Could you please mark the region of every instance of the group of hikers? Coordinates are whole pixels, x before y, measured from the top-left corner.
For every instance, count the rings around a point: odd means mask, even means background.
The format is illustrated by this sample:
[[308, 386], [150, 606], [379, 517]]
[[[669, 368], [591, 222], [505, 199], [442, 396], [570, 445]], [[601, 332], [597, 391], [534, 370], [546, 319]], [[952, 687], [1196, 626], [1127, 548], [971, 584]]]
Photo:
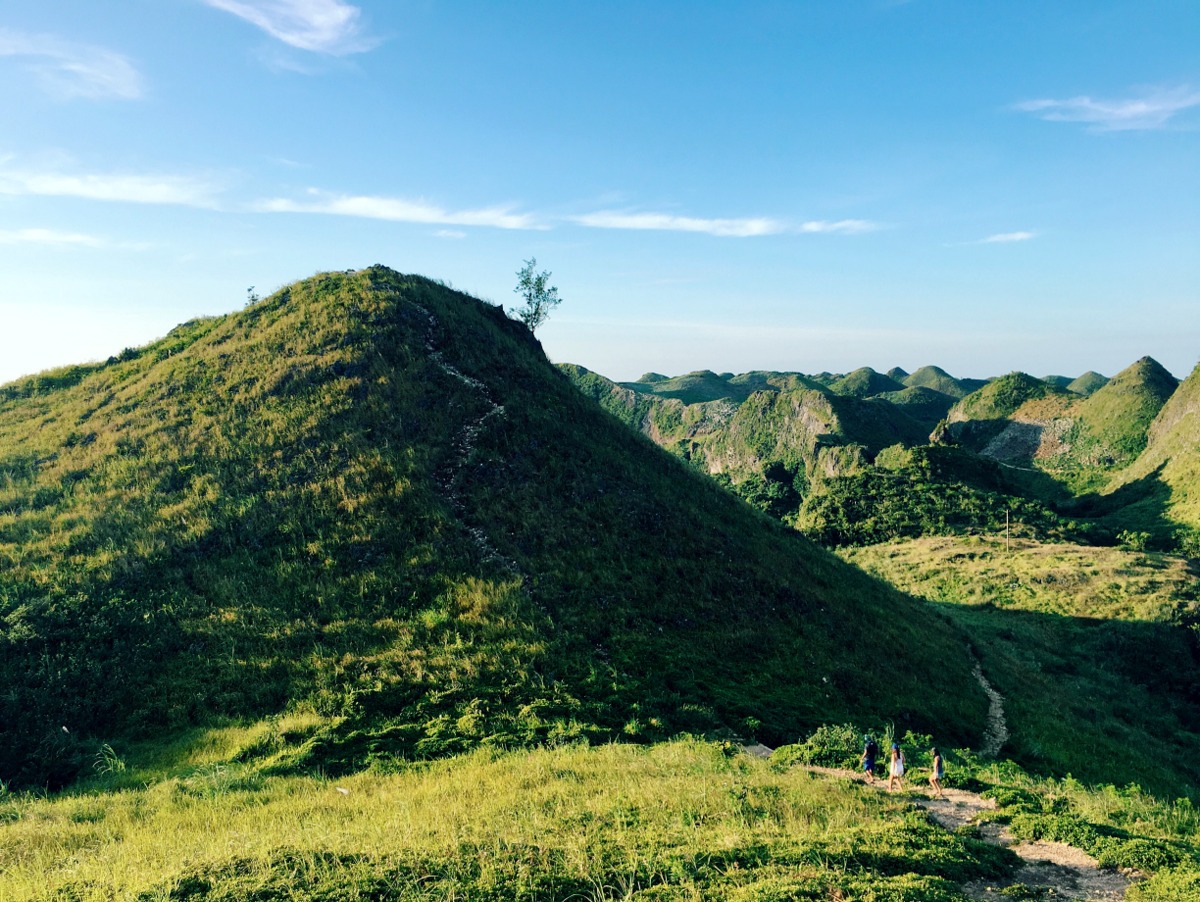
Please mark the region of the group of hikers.
[[[896, 741], [891, 744], [887, 771], [888, 775], [887, 790], [903, 789], [903, 779], [906, 769], [905, 757], [902, 749]], [[864, 740], [864, 749], [860, 762], [867, 782], [873, 784], [876, 778], [875, 769], [880, 750], [878, 745], [870, 735], [865, 735]], [[929, 783], [939, 800], [945, 796], [941, 782], [944, 776], [944, 761], [938, 749], [934, 746], [931, 750], [931, 769]]]

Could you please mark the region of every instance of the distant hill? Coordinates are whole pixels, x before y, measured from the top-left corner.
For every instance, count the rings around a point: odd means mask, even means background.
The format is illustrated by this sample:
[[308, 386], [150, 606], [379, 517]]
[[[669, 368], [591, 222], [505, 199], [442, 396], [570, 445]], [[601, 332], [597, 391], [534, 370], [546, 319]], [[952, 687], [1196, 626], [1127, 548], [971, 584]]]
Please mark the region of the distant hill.
[[1193, 556], [1200, 557], [1200, 366], [1196, 367], [1162, 406], [1146, 432], [1145, 448], [1135, 461], [1115, 479], [1112, 487], [1116, 496], [1143, 483], [1142, 493], [1150, 496], [1134, 505], [1137, 518], [1152, 524], [1162, 518], [1191, 530], [1193, 537], [1189, 546]]
[[1108, 382], [1108, 378], [1100, 374], [1093, 371], [1088, 371], [1071, 382], [1066, 387], [1071, 391], [1084, 396], [1089, 396]]
[[[611, 418], [550, 365], [529, 331], [493, 307], [429, 280], [374, 267], [308, 278], [234, 314], [187, 323], [162, 340], [99, 365], [54, 371], [0, 387], [0, 771], [12, 786], [57, 786], [74, 778], [100, 743], [135, 736], [163, 738], [189, 726], [303, 710], [321, 719], [321, 726], [279, 736], [271, 751], [332, 774], [387, 756], [434, 757], [477, 746], [666, 737], [682, 731], [733, 736], [752, 730], [769, 743], [787, 741], [824, 722], [895, 722], [965, 745], [977, 740], [986, 708], [958, 632], [928, 610], [771, 521]], [[897, 426], [865, 403], [802, 390], [753, 394], [762, 414], [822, 436], [836, 427], [882, 435]], [[654, 415], [654, 403], [692, 417], [684, 403], [614, 387], [609, 400]], [[752, 454], [776, 437], [755, 432], [747, 411], [722, 454]], [[880, 678], [880, 661], [904, 679]]]
[[879, 373], [869, 367], [863, 367], [852, 372], [833, 383], [829, 388], [836, 394], [862, 398], [867, 398], [887, 392], [897, 392], [902, 390], [906, 387], [904, 383]]
[[910, 387], [922, 387], [937, 391], [955, 398], [962, 398], [986, 385], [986, 380], [972, 379], [958, 379], [950, 375], [944, 370], [935, 366], [925, 366], [920, 368], [906, 378], [903, 382]]
[[[1004, 432], [1013, 418], [1023, 409], [1028, 416], [1030, 403], [1049, 399], [1049, 403], [1040, 405], [1037, 415], [1038, 420], [1059, 415], [1072, 395], [1064, 389], [1057, 388], [1025, 373], [1014, 372], [990, 382], [964, 397], [950, 409], [937, 438], [942, 441], [950, 441], [986, 454], [989, 444]], [[1028, 448], [1029, 443], [1023, 435], [1017, 451], [1001, 450], [993, 446], [989, 455], [1003, 458], [1031, 456], [1036, 447]], [[1040, 430], [1032, 439], [1036, 442], [1040, 437]]]
[[1145, 447], [1150, 423], [1177, 388], [1177, 380], [1151, 357], [1136, 362], [1083, 398], [1074, 392], [1017, 372], [996, 380], [957, 403], [947, 415], [946, 423], [939, 433], [939, 440], [953, 441], [995, 460], [1026, 466], [1035, 464], [1061, 479], [1076, 492], [1102, 487], [1116, 472], [1130, 464]]

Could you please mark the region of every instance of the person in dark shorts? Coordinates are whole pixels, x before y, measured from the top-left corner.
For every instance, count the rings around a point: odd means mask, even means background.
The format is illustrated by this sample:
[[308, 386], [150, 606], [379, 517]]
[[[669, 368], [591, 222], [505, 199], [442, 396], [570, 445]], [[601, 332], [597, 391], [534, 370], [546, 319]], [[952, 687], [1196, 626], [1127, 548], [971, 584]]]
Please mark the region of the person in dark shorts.
[[867, 783], [873, 783], [875, 779], [874, 770], [879, 751], [879, 747], [872, 737], [868, 735], [864, 737], [864, 750], [861, 760], [861, 764]]

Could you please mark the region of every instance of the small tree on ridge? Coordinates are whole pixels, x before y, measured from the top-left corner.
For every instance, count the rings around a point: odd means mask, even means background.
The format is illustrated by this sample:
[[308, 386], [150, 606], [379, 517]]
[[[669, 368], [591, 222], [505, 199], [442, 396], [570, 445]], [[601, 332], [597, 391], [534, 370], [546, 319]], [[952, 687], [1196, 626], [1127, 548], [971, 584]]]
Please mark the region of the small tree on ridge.
[[550, 271], [535, 273], [536, 258], [531, 257], [517, 273], [519, 282], [513, 292], [523, 296], [525, 304], [517, 308], [510, 308], [510, 313], [526, 324], [531, 331], [535, 331], [548, 317], [550, 313], [561, 301], [557, 287], [549, 285]]

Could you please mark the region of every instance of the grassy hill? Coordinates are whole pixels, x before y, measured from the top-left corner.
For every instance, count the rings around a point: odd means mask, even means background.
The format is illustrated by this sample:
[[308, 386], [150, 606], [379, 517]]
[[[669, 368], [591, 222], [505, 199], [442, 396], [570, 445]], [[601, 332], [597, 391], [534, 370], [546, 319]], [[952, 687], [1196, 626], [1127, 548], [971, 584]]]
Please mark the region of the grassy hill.
[[836, 394], [862, 398], [866, 398], [882, 394], [886, 392], [898, 392], [906, 388], [905, 384], [891, 377], [877, 372], [869, 367], [862, 367], [835, 381], [829, 388]]
[[[960, 634], [917, 604], [762, 516], [603, 412], [548, 363], [531, 334], [497, 309], [426, 279], [377, 268], [309, 278], [239, 312], [185, 324], [162, 340], [99, 365], [51, 372], [0, 388], [0, 678], [0, 777], [14, 785], [60, 785], [72, 779], [99, 744], [290, 712], [309, 719], [237, 752], [244, 760], [271, 759], [279, 769], [317, 767], [333, 774], [395, 755], [425, 759], [473, 748], [726, 731], [780, 742], [828, 720], [891, 720], [969, 745], [982, 728], [986, 700], [972, 681]], [[905, 681], [876, 679], [876, 661], [904, 670]], [[923, 688], [936, 678], [957, 689], [931, 697]]]
[[1131, 491], [1142, 497], [1126, 510], [1128, 521], [1136, 528], [1158, 531], [1182, 526], [1192, 537], [1188, 547], [1193, 555], [1200, 556], [1200, 509], [1200, 365], [1178, 387], [1158, 412], [1146, 431], [1145, 449], [1128, 468], [1115, 477], [1110, 487], [1111, 495], [1118, 497]]
[[1070, 382], [1065, 388], [1079, 395], [1087, 396], [1093, 393], [1108, 382], [1108, 378], [1094, 371], [1088, 371]]
[[1178, 764], [1190, 759], [1200, 733], [1200, 571], [1182, 558], [1113, 549], [1036, 542], [1021, 538], [1008, 542], [1001, 536], [933, 537], [845, 550], [844, 557], [907, 591], [937, 603], [946, 616], [968, 633], [990, 679], [1006, 700], [1006, 716], [1011, 736], [1004, 754], [1037, 770], [1053, 759], [1083, 780], [1122, 783], [1133, 780], [1154, 791], [1173, 793], [1198, 793], [1200, 782]]
[[902, 381], [909, 387], [921, 387], [930, 389], [955, 398], [962, 398], [987, 384], [985, 380], [973, 379], [959, 379], [952, 376], [938, 366], [924, 366], [915, 371]]
[[1150, 425], [1179, 385], [1178, 380], [1151, 358], [1145, 356], [1095, 390], [1072, 411], [1076, 423], [1074, 431], [1067, 438], [1070, 462], [1084, 469], [1098, 469], [1109, 472], [1126, 467], [1145, 449]]

